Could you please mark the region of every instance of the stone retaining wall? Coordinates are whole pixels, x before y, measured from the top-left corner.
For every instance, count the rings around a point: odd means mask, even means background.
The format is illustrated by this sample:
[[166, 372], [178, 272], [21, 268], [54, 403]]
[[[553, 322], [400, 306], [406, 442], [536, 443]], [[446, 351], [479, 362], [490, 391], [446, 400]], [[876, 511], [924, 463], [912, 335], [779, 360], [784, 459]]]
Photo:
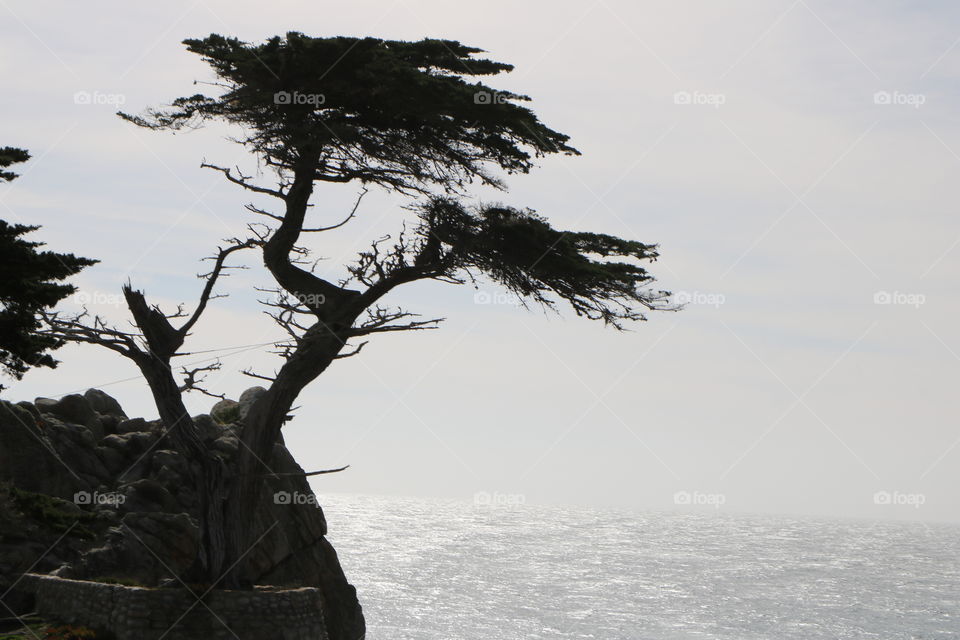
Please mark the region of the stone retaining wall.
[[280, 589], [260, 588], [253, 591], [214, 590], [200, 601], [186, 589], [152, 589], [66, 579], [47, 575], [25, 574], [16, 587], [35, 594], [37, 610], [41, 616], [49, 619], [111, 632], [119, 640], [237, 640], [328, 640], [323, 615], [323, 600], [319, 588]]

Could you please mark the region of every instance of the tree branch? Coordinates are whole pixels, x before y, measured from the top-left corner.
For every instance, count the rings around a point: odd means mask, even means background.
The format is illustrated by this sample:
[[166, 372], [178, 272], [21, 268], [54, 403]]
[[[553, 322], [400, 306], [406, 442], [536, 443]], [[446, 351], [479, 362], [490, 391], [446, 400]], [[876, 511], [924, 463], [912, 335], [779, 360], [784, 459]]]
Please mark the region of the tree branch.
[[200, 168], [207, 168], [219, 171], [224, 174], [229, 181], [253, 192], [269, 195], [281, 199], [286, 199], [287, 195], [282, 191], [250, 184], [248, 181], [251, 176], [245, 176], [237, 169], [238, 177], [232, 175], [229, 168], [221, 167], [203, 162]]
[[186, 336], [199, 319], [211, 298], [212, 291], [223, 270], [226, 258], [233, 252], [259, 245], [259, 240], [248, 239], [244, 241], [234, 240], [234, 244], [224, 249], [218, 249], [218, 254], [215, 259], [215, 264], [212, 271], [204, 276], [207, 280], [199, 300], [197, 307], [189, 320], [178, 330], [182, 337]]
[[[338, 223], [330, 226], [317, 228], [308, 228], [302, 229], [302, 232], [320, 232], [332, 230], [340, 227], [344, 225], [354, 217], [363, 198], [368, 193], [368, 189], [364, 187], [360, 193], [352, 209], [345, 219]], [[281, 220], [283, 219], [271, 214], [264, 214]]]
[[205, 380], [207, 376], [202, 374], [220, 370], [222, 365], [219, 360], [212, 364], [191, 369], [184, 366], [181, 371], [185, 378], [184, 383], [179, 388], [181, 393], [193, 391], [198, 391], [205, 395], [222, 400], [225, 398], [225, 394], [215, 394], [201, 387], [200, 384]]

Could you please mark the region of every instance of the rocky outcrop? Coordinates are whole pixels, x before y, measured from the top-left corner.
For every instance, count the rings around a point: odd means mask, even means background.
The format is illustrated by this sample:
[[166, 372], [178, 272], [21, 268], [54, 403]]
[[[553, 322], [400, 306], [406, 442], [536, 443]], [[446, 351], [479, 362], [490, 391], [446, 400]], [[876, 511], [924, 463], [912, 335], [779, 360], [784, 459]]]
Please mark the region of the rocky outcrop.
[[[37, 526], [23, 510], [24, 496], [36, 496], [56, 518], [61, 533], [72, 519], [83, 526], [73, 528], [38, 567], [63, 578], [108, 579], [149, 586], [175, 582], [195, 558], [198, 537], [197, 512], [200, 500], [190, 481], [190, 461], [173, 449], [160, 423], [128, 418], [116, 400], [101, 391], [91, 390], [82, 395], [69, 395], [59, 399], [39, 398], [33, 403], [0, 402], [0, 481], [8, 484], [7, 506], [13, 520], [0, 530], [0, 594], [45, 551], [25, 548], [25, 540], [10, 528]], [[244, 559], [260, 584], [293, 587], [317, 587], [327, 605], [326, 622], [331, 640], [356, 640], [364, 635], [363, 616], [353, 587], [347, 582], [333, 548], [325, 538], [328, 525], [300, 467], [282, 443], [276, 443], [271, 468], [277, 475], [265, 478], [255, 523], [250, 523], [251, 530], [268, 532]], [[239, 446], [239, 422], [262, 388], [245, 391], [238, 401], [221, 401], [208, 414], [195, 417], [206, 444], [228, 463]], [[0, 512], [4, 509], [3, 491], [0, 487]]]

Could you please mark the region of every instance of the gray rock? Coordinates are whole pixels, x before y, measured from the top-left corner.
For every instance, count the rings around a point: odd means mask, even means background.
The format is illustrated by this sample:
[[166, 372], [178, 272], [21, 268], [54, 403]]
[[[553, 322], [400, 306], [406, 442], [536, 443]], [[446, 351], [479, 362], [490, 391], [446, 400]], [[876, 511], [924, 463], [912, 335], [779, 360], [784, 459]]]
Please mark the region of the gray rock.
[[213, 450], [222, 452], [231, 456], [236, 453], [239, 447], [239, 439], [235, 436], [231, 434], [227, 434], [218, 438], [212, 442], [212, 448]]
[[[58, 450], [45, 432], [39, 427], [31, 413], [16, 405], [0, 401], [0, 480], [10, 481], [20, 489], [70, 499], [76, 491], [89, 489], [88, 485], [70, 465], [63, 461]], [[75, 447], [67, 441], [62, 448]]]
[[145, 513], [150, 512], [175, 512], [179, 510], [179, 506], [171, 493], [160, 483], [152, 479], [145, 478], [136, 481], [126, 486], [123, 492], [125, 499], [122, 507], [125, 511]]
[[51, 405], [47, 399], [39, 399], [36, 404], [38, 410], [42, 413], [50, 413], [69, 423], [85, 426], [92, 432], [97, 441], [104, 436], [103, 428], [96, 413], [85, 397], [78, 394], [71, 394], [63, 397]]
[[117, 433], [117, 427], [121, 420], [119, 416], [107, 414], [99, 414], [99, 420], [103, 428], [105, 435]]
[[34, 418], [37, 424], [39, 424], [41, 420], [41, 415], [39, 411], [33, 403], [22, 401], [15, 404], [25, 410], [31, 414]]
[[143, 432], [150, 431], [151, 429], [147, 422], [142, 418], [135, 418], [131, 419], [123, 420], [116, 425], [116, 434], [123, 434], [135, 432]]
[[129, 464], [119, 449], [105, 446], [97, 446], [95, 449], [96, 454], [101, 461], [110, 473], [114, 475], [124, 470]]
[[210, 414], [214, 419], [222, 424], [234, 423], [240, 416], [239, 412], [240, 406], [238, 402], [228, 399], [223, 399], [216, 403], [211, 410]]
[[194, 423], [200, 432], [202, 440], [207, 441], [213, 440], [220, 436], [223, 430], [223, 426], [217, 422], [209, 414], [202, 414], [193, 418]]
[[119, 451], [126, 456], [134, 456], [139, 455], [147, 451], [152, 445], [155, 440], [155, 435], [148, 432], [130, 432], [121, 434], [112, 434], [104, 437], [100, 443], [104, 446], [109, 447]]
[[54, 408], [57, 404], [59, 400], [45, 397], [36, 397], [33, 404], [40, 414], [52, 413]]
[[107, 415], [111, 415], [126, 419], [127, 416], [116, 399], [101, 390], [91, 388], [84, 393], [84, 397], [95, 411], [101, 414]]
[[[142, 584], [156, 584], [175, 575], [181, 575], [195, 559], [199, 534], [196, 524], [185, 513], [143, 513], [131, 512], [122, 517], [122, 526], [110, 529], [102, 545], [89, 550], [73, 564], [63, 577], [82, 578], [105, 576], [133, 581]], [[156, 560], [163, 557], [162, 564]]]
[[238, 402], [239, 408], [239, 414], [241, 418], [245, 418], [251, 407], [267, 390], [259, 385], [245, 390], [241, 395]]

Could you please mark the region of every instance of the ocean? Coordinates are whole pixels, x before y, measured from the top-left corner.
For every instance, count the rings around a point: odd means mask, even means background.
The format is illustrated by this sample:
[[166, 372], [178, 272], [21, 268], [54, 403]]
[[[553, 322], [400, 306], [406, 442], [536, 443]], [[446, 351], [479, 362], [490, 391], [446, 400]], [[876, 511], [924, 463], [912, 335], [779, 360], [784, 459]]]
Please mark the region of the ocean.
[[389, 497], [322, 495], [332, 540], [350, 581], [357, 587], [368, 625], [368, 640], [506, 640], [563, 639], [634, 640], [845, 640], [850, 639], [921, 640], [960, 639], [960, 527], [955, 525], [734, 515], [637, 512], [542, 506], [479, 507], [467, 502]]

